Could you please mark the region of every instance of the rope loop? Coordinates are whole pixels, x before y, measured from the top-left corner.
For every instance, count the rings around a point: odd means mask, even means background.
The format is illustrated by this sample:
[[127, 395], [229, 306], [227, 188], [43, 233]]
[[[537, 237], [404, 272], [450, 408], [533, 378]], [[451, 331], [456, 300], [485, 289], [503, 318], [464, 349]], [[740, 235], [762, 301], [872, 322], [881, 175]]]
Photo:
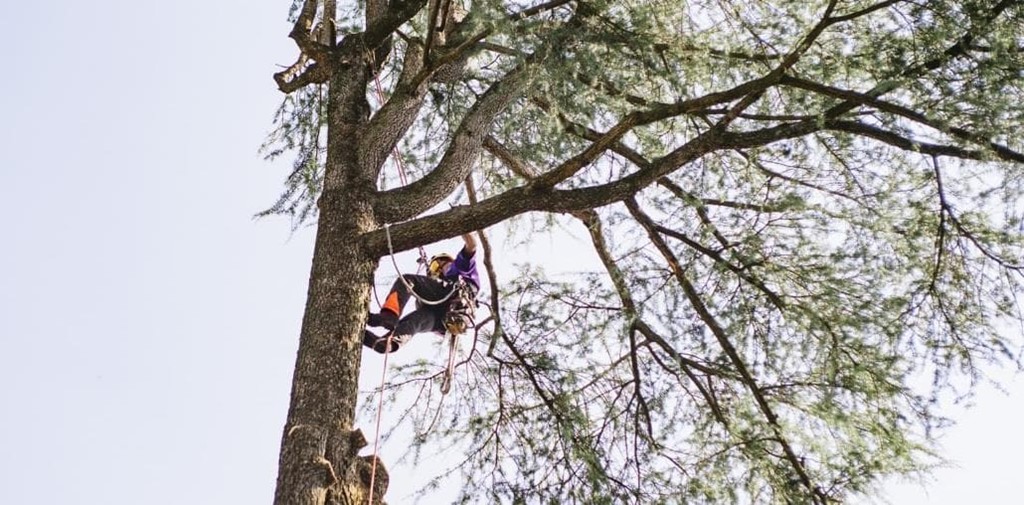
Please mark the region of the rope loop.
[[[453, 287], [445, 296], [438, 300], [429, 300], [416, 293], [411, 283], [406, 280], [399, 267], [395, 258], [390, 231], [390, 223], [385, 223], [384, 227], [386, 234], [389, 252], [392, 262], [398, 276], [401, 281], [409, 291], [420, 303], [433, 306], [442, 304], [447, 302], [457, 290], [457, 287]], [[421, 250], [421, 255], [426, 255]]]

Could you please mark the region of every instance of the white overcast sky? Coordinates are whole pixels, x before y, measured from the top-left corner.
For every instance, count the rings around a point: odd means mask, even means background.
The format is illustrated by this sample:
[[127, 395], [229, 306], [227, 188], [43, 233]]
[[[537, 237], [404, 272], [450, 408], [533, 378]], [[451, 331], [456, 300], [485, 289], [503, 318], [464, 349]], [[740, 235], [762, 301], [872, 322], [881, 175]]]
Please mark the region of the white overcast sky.
[[[263, 1], [222, 0], [161, 2], [52, 0], [45, 2], [7, 1], [0, 17], [0, 361], [0, 504], [67, 503], [98, 505], [268, 503], [272, 500], [281, 430], [285, 417], [310, 260], [312, 233], [308, 228], [291, 236], [286, 220], [250, 218], [276, 198], [287, 166], [264, 163], [256, 153], [280, 99], [270, 74], [296, 57], [286, 20], [289, 0]], [[929, 487], [903, 485], [883, 488], [893, 504], [1019, 503], [1019, 454], [1024, 453], [1024, 383], [1016, 378], [1005, 395], [984, 387], [974, 409], [952, 411], [961, 423], [944, 437], [944, 454], [958, 466], [937, 471]], [[415, 481], [402, 477], [412, 472], [392, 467], [391, 503], [406, 503]], [[364, 358], [364, 386], [380, 381], [379, 355]], [[401, 359], [433, 356], [429, 342], [422, 338]], [[385, 461], [393, 460], [402, 448], [384, 446]], [[381, 283], [394, 276], [388, 267]]]

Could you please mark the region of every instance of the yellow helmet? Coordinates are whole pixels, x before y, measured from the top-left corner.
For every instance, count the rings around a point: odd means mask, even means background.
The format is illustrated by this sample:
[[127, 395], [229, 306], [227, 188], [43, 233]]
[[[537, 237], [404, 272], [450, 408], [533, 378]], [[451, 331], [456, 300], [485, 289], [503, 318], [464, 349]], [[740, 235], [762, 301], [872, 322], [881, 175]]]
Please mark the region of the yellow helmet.
[[444, 270], [448, 264], [454, 261], [454, 257], [451, 255], [446, 253], [442, 253], [433, 256], [429, 261], [427, 271], [428, 276], [436, 278], [443, 276]]

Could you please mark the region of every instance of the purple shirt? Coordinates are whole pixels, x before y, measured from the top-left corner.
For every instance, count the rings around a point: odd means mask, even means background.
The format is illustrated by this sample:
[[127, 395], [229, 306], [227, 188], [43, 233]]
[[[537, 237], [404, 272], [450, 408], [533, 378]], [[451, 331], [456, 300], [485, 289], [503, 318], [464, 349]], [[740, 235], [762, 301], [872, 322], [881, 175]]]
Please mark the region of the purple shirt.
[[448, 265], [443, 275], [444, 279], [452, 282], [456, 282], [460, 276], [478, 292], [480, 287], [479, 275], [476, 268], [475, 256], [475, 252], [468, 252], [463, 247], [456, 256], [454, 262]]

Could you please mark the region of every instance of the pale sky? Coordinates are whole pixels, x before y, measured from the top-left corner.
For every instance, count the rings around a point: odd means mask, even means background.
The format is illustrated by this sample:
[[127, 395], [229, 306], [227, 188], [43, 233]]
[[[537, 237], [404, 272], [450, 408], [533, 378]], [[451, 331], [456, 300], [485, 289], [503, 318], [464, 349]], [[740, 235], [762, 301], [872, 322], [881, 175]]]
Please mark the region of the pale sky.
[[[93, 505], [271, 503], [314, 236], [309, 228], [291, 235], [285, 219], [252, 220], [252, 215], [273, 203], [288, 167], [264, 162], [256, 153], [281, 97], [270, 76], [281, 65], [291, 64], [297, 52], [288, 35], [288, 0], [255, 2], [238, 0], [161, 2], [56, 0], [47, 2], [8, 2], [0, 19], [3, 76], [0, 80], [0, 268], [0, 504], [69, 503]], [[1024, 453], [1024, 382], [1017, 377], [1006, 396], [984, 387], [973, 409], [951, 411], [961, 423], [946, 433], [943, 454], [959, 467], [937, 471], [929, 487], [887, 485], [884, 495], [897, 504], [1019, 503], [1019, 454]], [[414, 471], [392, 467], [391, 504], [406, 503], [417, 481], [395, 478]], [[430, 336], [403, 350], [402, 360], [433, 356]], [[379, 355], [364, 358], [364, 387], [380, 381]], [[392, 461], [402, 448], [384, 446], [384, 461]], [[395, 275], [390, 265], [380, 273], [386, 284]]]

